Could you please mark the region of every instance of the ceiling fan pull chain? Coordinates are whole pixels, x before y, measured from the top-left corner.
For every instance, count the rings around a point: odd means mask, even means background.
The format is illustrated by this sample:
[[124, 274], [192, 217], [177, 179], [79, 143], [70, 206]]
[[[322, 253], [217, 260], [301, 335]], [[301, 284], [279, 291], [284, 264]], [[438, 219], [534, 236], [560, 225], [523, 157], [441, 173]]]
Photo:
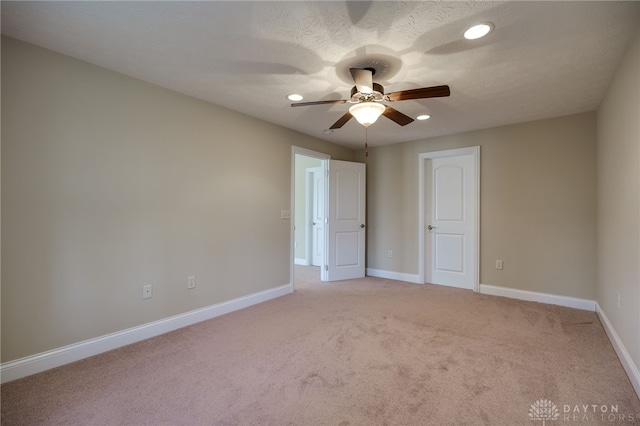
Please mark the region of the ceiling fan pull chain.
[[368, 127], [365, 127], [365, 157], [368, 157]]

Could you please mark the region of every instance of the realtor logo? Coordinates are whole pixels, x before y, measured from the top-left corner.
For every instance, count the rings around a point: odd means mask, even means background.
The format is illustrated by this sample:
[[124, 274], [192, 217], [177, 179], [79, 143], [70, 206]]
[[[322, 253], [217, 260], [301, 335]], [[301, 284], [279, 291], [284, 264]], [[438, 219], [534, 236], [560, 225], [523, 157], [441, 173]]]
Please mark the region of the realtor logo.
[[552, 401], [544, 399], [540, 399], [530, 406], [528, 417], [529, 416], [532, 421], [542, 421], [543, 426], [545, 426], [546, 421], [554, 421], [558, 419], [560, 415], [560, 413], [556, 405]]

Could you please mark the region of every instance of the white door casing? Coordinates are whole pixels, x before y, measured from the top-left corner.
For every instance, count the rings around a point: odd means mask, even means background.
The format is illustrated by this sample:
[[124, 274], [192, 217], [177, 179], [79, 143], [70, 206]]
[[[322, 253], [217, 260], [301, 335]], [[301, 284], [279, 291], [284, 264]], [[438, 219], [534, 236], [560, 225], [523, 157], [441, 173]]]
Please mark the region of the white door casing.
[[421, 197], [420, 204], [420, 282], [446, 285], [479, 291], [479, 232], [479, 147], [459, 149], [420, 154]]
[[327, 254], [325, 258], [327, 267], [327, 281], [332, 281], [365, 277], [365, 237], [366, 201], [365, 197], [366, 189], [366, 173], [365, 164], [334, 160], [330, 160], [328, 174], [328, 196], [327, 201], [328, 223], [328, 235]]

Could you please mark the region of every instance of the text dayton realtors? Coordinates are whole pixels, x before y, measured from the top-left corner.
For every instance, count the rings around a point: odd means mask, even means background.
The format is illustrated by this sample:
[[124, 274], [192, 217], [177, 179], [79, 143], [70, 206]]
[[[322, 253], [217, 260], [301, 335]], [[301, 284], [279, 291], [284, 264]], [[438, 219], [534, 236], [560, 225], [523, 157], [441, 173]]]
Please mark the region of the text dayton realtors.
[[587, 405], [581, 404], [571, 405], [565, 404], [563, 407], [563, 421], [594, 421], [599, 420], [605, 422], [618, 422], [622, 421], [631, 422], [640, 419], [639, 415], [619, 413], [619, 409], [618, 405], [601, 405], [595, 404]]

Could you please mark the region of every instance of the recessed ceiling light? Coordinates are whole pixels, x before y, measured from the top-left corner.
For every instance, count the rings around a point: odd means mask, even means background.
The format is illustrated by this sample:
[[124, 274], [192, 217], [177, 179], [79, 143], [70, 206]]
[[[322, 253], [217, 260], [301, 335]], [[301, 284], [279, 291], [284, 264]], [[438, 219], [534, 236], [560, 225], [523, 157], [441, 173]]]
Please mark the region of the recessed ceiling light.
[[422, 114], [424, 115], [420, 115], [415, 118], [418, 120], [426, 120], [430, 118], [431, 116], [427, 114]]
[[334, 130], [330, 129], [326, 129], [328, 130], [324, 130], [323, 133], [326, 134], [333, 134], [334, 132]]
[[303, 96], [298, 94], [291, 94], [287, 96], [287, 100], [288, 99], [291, 101], [299, 101], [303, 100]]
[[484, 22], [486, 23], [481, 23], [473, 26], [466, 30], [464, 34], [464, 38], [471, 40], [478, 39], [485, 36], [490, 32], [491, 32], [494, 26], [491, 22]]

